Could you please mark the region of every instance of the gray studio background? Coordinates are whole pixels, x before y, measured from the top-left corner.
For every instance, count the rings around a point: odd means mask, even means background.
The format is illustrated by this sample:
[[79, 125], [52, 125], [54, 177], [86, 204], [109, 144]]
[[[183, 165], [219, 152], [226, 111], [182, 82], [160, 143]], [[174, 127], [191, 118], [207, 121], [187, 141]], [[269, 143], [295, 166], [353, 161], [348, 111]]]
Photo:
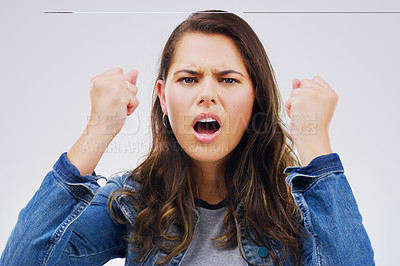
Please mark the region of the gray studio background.
[[[73, 1], [8, 1], [0, 0], [0, 110], [1, 114], [0, 161], [1, 192], [0, 197], [0, 253], [2, 251], [19, 213], [38, 188], [43, 178], [63, 152], [69, 149], [81, 133], [90, 112], [89, 83], [92, 77], [114, 67], [120, 66], [126, 71], [138, 69], [139, 106], [99, 163], [96, 172], [106, 176], [121, 170], [129, 170], [136, 166], [146, 153], [150, 143], [150, 110], [152, 90], [163, 45], [171, 32], [190, 13], [151, 13], [129, 14], [124, 13], [44, 14], [43, 11], [174, 12], [186, 12], [208, 9], [222, 9], [232, 11], [400, 11], [400, 3], [393, 1], [333, 1], [327, 4], [316, 1], [218, 1], [203, 1], [195, 3], [188, 1], [87, 1], [83, 2]], [[399, 186], [399, 110], [400, 14], [364, 14], [304, 13], [268, 14], [240, 14], [254, 29], [264, 44], [274, 69], [284, 100], [288, 98], [293, 77], [302, 79], [320, 75], [338, 92], [339, 100], [330, 130], [332, 148], [341, 156], [348, 179], [356, 198], [375, 251], [377, 265], [395, 265], [400, 259], [398, 250], [399, 229], [398, 224], [399, 212], [397, 191]], [[124, 260], [113, 260], [107, 265], [122, 265]]]

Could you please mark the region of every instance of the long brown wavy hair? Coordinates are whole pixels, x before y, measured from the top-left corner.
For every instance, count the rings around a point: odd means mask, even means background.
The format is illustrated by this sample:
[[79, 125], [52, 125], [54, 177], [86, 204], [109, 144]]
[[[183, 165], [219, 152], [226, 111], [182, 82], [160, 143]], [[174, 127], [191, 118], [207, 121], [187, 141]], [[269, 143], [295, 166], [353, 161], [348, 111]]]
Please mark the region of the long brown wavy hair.
[[[275, 240], [282, 244], [284, 255], [290, 250], [300, 263], [300, 235], [301, 225], [297, 218], [297, 208], [291, 195], [289, 186], [285, 182], [284, 168], [300, 164], [293, 150], [293, 144], [281, 118], [282, 102], [277, 86], [273, 70], [262, 44], [253, 30], [243, 19], [232, 13], [219, 10], [209, 10], [194, 13], [174, 29], [166, 43], [162, 55], [157, 80], [165, 80], [172, 62], [177, 44], [185, 33], [194, 32], [209, 34], [222, 34], [232, 39], [240, 52], [253, 85], [255, 98], [250, 122], [239, 143], [231, 153], [227, 155], [219, 166], [219, 174], [224, 180], [228, 193], [227, 199], [228, 209], [224, 219], [225, 233], [214, 240], [218, 247], [239, 247], [242, 257], [248, 262], [242, 253], [240, 236], [242, 228], [255, 243], [267, 247], [275, 263], [280, 264], [282, 259], [274, 250], [266, 239]], [[111, 207], [117, 197], [124, 196], [131, 201], [138, 214], [134, 223], [130, 228], [128, 240], [138, 255], [134, 261], [138, 262], [146, 259], [146, 254], [156, 244], [165, 253], [157, 264], [165, 264], [188, 247], [193, 237], [196, 220], [194, 197], [193, 193], [197, 173], [191, 159], [179, 145], [167, 121], [167, 127], [163, 125], [163, 115], [155, 84], [151, 119], [153, 139], [152, 147], [146, 159], [135, 169], [130, 172], [129, 178], [140, 184], [141, 189], [137, 191], [126, 189], [115, 191], [110, 198], [110, 207], [114, 218], [120, 222], [124, 222], [115, 213]], [[239, 203], [243, 206], [244, 214], [242, 220], [237, 212]], [[179, 230], [171, 230], [172, 226]]]

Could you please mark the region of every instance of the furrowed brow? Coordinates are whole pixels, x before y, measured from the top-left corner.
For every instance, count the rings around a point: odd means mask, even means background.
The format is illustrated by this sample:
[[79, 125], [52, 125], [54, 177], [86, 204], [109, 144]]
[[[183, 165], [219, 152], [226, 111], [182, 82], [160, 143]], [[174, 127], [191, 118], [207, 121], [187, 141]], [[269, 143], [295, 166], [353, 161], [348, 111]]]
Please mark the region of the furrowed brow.
[[198, 72], [193, 70], [185, 69], [181, 69], [183, 70], [179, 70], [174, 73], [174, 76], [180, 73], [188, 73], [193, 75], [197, 75], [201, 73]]
[[237, 71], [233, 70], [223, 70], [225, 71], [221, 71], [217, 72], [217, 75], [222, 76], [232, 73], [238, 74], [242, 76], [243, 77], [245, 76], [241, 73]]
[[[241, 75], [243, 77], [245, 76], [241, 73], [237, 71], [233, 70], [224, 70], [222, 71], [216, 72], [215, 74], [219, 76], [222, 76], [233, 73], [236, 74]], [[174, 76], [180, 73], [186, 73], [194, 75], [198, 75], [202, 73], [200, 72], [188, 69], [181, 69], [183, 70], [179, 70], [174, 73]]]

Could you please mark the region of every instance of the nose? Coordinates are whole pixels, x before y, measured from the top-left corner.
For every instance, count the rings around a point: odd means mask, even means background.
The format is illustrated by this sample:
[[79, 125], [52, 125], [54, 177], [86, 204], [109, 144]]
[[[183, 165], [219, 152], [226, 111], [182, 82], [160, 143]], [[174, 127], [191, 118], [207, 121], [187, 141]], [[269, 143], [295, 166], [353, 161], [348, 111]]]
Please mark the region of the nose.
[[217, 87], [214, 83], [212, 79], [209, 79], [205, 78], [203, 84], [200, 88], [200, 92], [198, 100], [198, 105], [215, 105], [217, 102], [217, 98], [216, 87]]

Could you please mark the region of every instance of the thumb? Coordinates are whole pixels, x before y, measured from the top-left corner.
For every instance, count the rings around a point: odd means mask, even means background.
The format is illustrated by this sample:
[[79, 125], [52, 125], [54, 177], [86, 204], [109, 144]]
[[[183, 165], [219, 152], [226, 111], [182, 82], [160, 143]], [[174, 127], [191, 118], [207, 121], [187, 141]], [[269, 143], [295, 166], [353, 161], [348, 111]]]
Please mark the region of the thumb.
[[292, 80], [292, 85], [293, 89], [299, 88], [300, 86], [301, 81], [298, 79], [296, 78]]
[[132, 70], [127, 73], [131, 76], [131, 83], [135, 85], [136, 85], [136, 83], [138, 75], [138, 71], [136, 70]]

